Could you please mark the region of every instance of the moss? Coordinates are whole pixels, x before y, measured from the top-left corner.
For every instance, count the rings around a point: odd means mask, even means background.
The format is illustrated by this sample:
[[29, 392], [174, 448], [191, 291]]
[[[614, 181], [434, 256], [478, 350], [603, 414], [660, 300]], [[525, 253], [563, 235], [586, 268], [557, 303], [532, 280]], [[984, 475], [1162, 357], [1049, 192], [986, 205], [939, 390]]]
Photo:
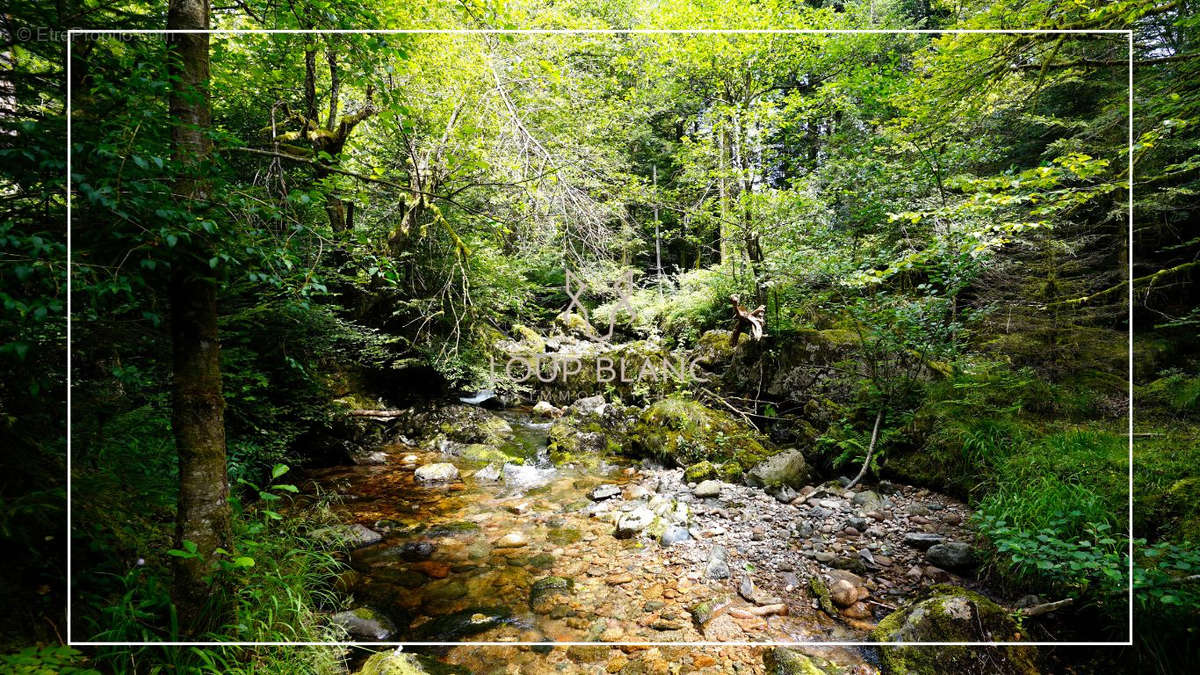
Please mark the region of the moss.
[[[1019, 627], [1004, 609], [980, 594], [957, 587], [939, 584], [929, 587], [904, 607], [884, 618], [870, 634], [871, 639], [878, 642], [932, 642], [1011, 641], [1019, 632]], [[1038, 672], [1035, 663], [1036, 652], [1032, 647], [974, 648], [952, 646], [935, 650], [918, 647], [897, 647], [881, 649], [883, 670], [888, 673], [909, 673], [921, 675], [947, 672], [966, 673], [1003, 673], [1009, 675], [1033, 675]]]
[[356, 675], [425, 675], [426, 671], [420, 666], [415, 656], [411, 654], [399, 653], [392, 650], [387, 650], [373, 655], [365, 661]]
[[456, 521], [452, 522], [442, 523], [430, 526], [426, 534], [430, 538], [436, 537], [451, 536], [459, 534], [475, 532], [480, 531], [480, 524], [468, 521]]
[[711, 462], [707, 461], [703, 461], [692, 465], [687, 468], [684, 473], [684, 478], [686, 482], [697, 482], [718, 477], [718, 467]]
[[764, 653], [764, 661], [768, 673], [775, 675], [839, 675], [845, 671], [837, 665], [823, 658], [798, 651], [781, 647], [776, 647]]
[[719, 471], [719, 475], [721, 479], [727, 482], [734, 483], [741, 481], [745, 472], [739, 463], [735, 462], [728, 462], [721, 465]]
[[549, 612], [557, 602], [559, 596], [570, 595], [574, 589], [574, 580], [565, 577], [549, 576], [535, 581], [530, 589], [529, 604], [531, 609], [538, 613], [544, 614]]
[[837, 617], [838, 615], [832, 603], [830, 592], [824, 581], [817, 576], [813, 576], [809, 578], [809, 587], [814, 596], [817, 600], [820, 607], [826, 614], [832, 617]]
[[554, 324], [558, 328], [565, 334], [583, 338], [594, 339], [597, 335], [596, 329], [582, 316], [573, 312], [563, 312], [555, 317]]
[[521, 346], [527, 348], [529, 352], [538, 353], [544, 353], [546, 350], [545, 340], [535, 331], [523, 325], [518, 324], [513, 327], [513, 331], [518, 337]]
[[641, 415], [631, 434], [632, 446], [639, 452], [672, 461], [681, 466], [688, 466], [706, 461], [714, 463], [734, 463], [743, 471], [773, 454], [775, 449], [766, 438], [727, 413], [709, 408], [696, 401], [679, 397], [671, 397], [652, 404]]
[[565, 545], [577, 542], [582, 538], [582, 533], [579, 529], [563, 528], [555, 528], [548, 531], [548, 540], [557, 545]]

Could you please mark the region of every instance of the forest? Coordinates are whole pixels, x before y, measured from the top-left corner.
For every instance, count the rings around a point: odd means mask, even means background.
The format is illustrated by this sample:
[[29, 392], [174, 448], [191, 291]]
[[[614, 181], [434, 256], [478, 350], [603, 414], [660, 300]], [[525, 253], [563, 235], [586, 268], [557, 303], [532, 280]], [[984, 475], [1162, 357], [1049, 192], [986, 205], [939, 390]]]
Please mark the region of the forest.
[[1200, 14], [1196, 0], [456, 0], [270, 0], [130, 2], [12, 0], [0, 18], [0, 448], [0, 538], [8, 567], [1, 578], [0, 671], [20, 673], [970, 673], [1187, 672], [1200, 654], [1200, 238], [1195, 204], [1200, 181]]

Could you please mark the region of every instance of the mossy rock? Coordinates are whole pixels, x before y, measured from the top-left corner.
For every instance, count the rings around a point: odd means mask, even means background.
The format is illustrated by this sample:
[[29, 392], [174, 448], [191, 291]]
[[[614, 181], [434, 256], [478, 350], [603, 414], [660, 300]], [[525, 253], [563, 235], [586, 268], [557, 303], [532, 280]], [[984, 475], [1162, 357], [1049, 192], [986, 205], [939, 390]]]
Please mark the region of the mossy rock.
[[680, 466], [689, 466], [705, 461], [725, 464], [734, 463], [744, 471], [774, 454], [775, 449], [766, 438], [727, 413], [709, 408], [696, 401], [679, 397], [671, 397], [656, 402], [643, 411], [631, 435], [634, 451], [671, 461]]
[[817, 576], [813, 576], [809, 578], [809, 587], [820, 608], [828, 615], [832, 617], [838, 617], [837, 612], [833, 605], [830, 592], [827, 586], [821, 578]]
[[685, 482], [698, 482], [719, 477], [719, 468], [711, 462], [707, 461], [703, 461], [692, 465], [687, 468], [684, 473], [684, 478]]
[[452, 522], [441, 523], [430, 526], [426, 532], [426, 536], [432, 538], [449, 536], [453, 536], [466, 533], [472, 533], [480, 530], [480, 524], [469, 521], [454, 521]]
[[544, 338], [535, 331], [523, 325], [518, 324], [513, 327], [513, 333], [518, 337], [518, 341], [519, 346], [533, 353], [545, 353], [546, 349], [546, 344]]
[[578, 426], [571, 420], [560, 420], [553, 424], [548, 433], [548, 456], [555, 465], [574, 463], [588, 465], [597, 465], [606, 454], [616, 445], [596, 422], [591, 422]]
[[499, 447], [514, 436], [514, 431], [507, 421], [482, 408], [464, 404], [450, 404], [428, 408], [414, 408], [407, 411], [397, 420], [397, 430], [412, 439], [438, 443], [440, 436], [451, 442], [463, 444], [481, 444]]
[[[878, 642], [966, 642], [1013, 641], [1021, 630], [1006, 611], [984, 596], [956, 586], [940, 584], [929, 587], [902, 608], [884, 618], [870, 635], [871, 640]], [[1037, 675], [1036, 651], [1033, 647], [1017, 646], [986, 648], [952, 646], [933, 649], [918, 647], [894, 647], [880, 649], [884, 673], [931, 675], [949, 672], [973, 674]]]
[[589, 339], [596, 339], [598, 334], [594, 326], [586, 319], [582, 315], [572, 312], [562, 312], [554, 318], [554, 326], [564, 334], [580, 338]]
[[845, 672], [841, 667], [821, 657], [803, 653], [797, 650], [780, 647], [776, 647], [764, 652], [764, 663], [769, 674], [776, 675], [840, 675]]
[[422, 668], [416, 656], [412, 654], [389, 650], [374, 654], [364, 662], [360, 669], [356, 671], [356, 675], [426, 675], [427, 671]]
[[560, 599], [574, 592], [574, 581], [568, 578], [555, 576], [549, 576], [535, 581], [530, 589], [529, 606], [534, 612], [540, 614], [546, 614], [550, 612]]
[[698, 365], [711, 370], [727, 363], [732, 359], [734, 353], [739, 346], [751, 340], [750, 336], [744, 333], [740, 335], [738, 345], [736, 346], [731, 343], [731, 331], [718, 329], [705, 332], [699, 339], [693, 351], [693, 359]]
[[578, 542], [582, 537], [582, 533], [580, 529], [564, 528], [556, 528], [548, 531], [547, 537], [548, 541], [557, 545], [562, 546]]

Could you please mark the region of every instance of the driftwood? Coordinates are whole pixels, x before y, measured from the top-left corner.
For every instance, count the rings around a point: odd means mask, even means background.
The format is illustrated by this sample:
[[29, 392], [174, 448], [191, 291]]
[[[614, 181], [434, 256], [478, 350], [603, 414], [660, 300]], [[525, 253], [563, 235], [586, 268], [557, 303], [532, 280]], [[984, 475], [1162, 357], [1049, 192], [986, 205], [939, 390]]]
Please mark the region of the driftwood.
[[349, 411], [348, 415], [355, 417], [362, 417], [381, 420], [389, 420], [397, 418], [405, 414], [405, 410], [394, 409], [388, 410], [356, 409]]
[[1075, 602], [1073, 598], [1067, 598], [1062, 600], [1041, 604], [1030, 607], [1016, 610], [1025, 617], [1032, 617], [1046, 614], [1071, 605]]
[[730, 345], [736, 347], [742, 331], [748, 332], [753, 340], [757, 341], [762, 340], [765, 309], [765, 305], [760, 305], [751, 312], [740, 304], [740, 297], [735, 294], [729, 297], [734, 310], [734, 323], [732, 328]]

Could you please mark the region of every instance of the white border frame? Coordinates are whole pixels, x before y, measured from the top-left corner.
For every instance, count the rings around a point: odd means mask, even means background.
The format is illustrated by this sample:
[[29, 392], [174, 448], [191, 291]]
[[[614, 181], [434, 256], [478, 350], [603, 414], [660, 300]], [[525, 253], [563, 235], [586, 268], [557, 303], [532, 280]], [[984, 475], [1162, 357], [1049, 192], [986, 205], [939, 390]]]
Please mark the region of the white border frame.
[[[913, 647], [983, 646], [1080, 647], [1129, 647], [1133, 645], [1133, 461], [1133, 393], [1133, 187], [1134, 45], [1132, 29], [1079, 30], [1029, 29], [861, 29], [542, 29], [271, 29], [259, 30], [243, 29], [173, 30], [141, 29], [68, 29], [67, 34], [66, 65], [67, 193], [67, 507], [67, 646], [150, 646], [173, 647], [280, 646], [335, 646], [377, 648], [394, 647], [460, 646], [481, 647], [526, 646], [568, 647], [572, 646], [717, 647]], [[984, 34], [1061, 35], [1078, 34], [1125, 35], [1128, 41], [1127, 173], [1128, 177], [1127, 304], [1128, 343], [1128, 563], [1128, 638], [1124, 641], [1073, 641], [907, 642], [805, 641], [788, 642], [758, 641], [535, 642], [525, 641], [486, 642], [478, 641], [446, 642], [304, 642], [300, 641], [226, 642], [165, 641], [159, 642], [106, 642], [73, 640], [71, 614], [73, 593], [71, 555], [72, 551], [71, 480], [72, 455], [71, 440], [71, 326], [72, 304], [71, 268], [72, 168], [71, 138], [72, 124], [72, 42], [75, 35], [157, 35], [203, 33], [214, 35], [269, 34], [515, 34], [538, 35], [571, 34], [615, 35], [634, 34], [729, 35], [758, 34], [781, 35], [830, 34]]]

